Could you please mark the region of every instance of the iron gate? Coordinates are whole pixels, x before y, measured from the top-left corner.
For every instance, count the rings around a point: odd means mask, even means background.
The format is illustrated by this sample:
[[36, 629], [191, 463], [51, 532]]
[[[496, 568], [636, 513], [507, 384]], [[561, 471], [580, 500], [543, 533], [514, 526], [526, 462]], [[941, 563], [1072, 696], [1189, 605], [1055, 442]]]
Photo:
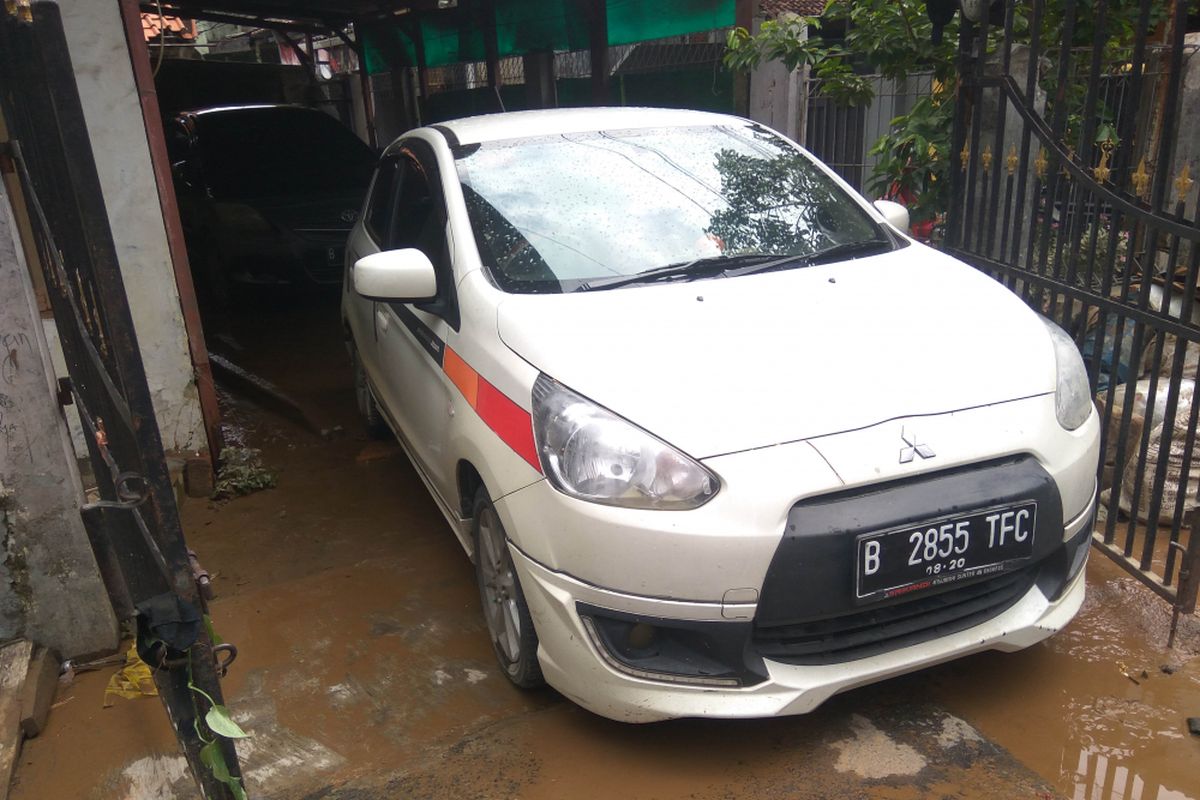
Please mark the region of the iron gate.
[[962, 23], [959, 46], [960, 78], [953, 135], [952, 198], [946, 225], [946, 248], [997, 278], [1067, 330], [1081, 348], [1102, 422], [1100, 510], [1093, 543], [1176, 607], [1176, 614], [1194, 612], [1200, 540], [1192, 523], [1200, 474], [1196, 444], [1200, 399], [1193, 390], [1200, 379], [1200, 305], [1196, 302], [1200, 247], [1197, 207], [1200, 183], [1190, 176], [1196, 165], [1176, 156], [1179, 137], [1197, 135], [1179, 130], [1182, 81], [1193, 48], [1184, 45], [1188, 3], [1181, 0], [1003, 3], [1003, 18]]
[[205, 605], [185, 543], [128, 304], [57, 5], [41, 3], [10, 3], [0, 15], [0, 106], [11, 140], [0, 151], [0, 167], [16, 172], [30, 214], [36, 247], [69, 373], [60, 400], [78, 408], [99, 497], [88, 499], [83, 508], [84, 523], [119, 619], [136, 620], [138, 653], [153, 669], [155, 681], [179, 741], [205, 798], [229, 800], [241, 792], [237, 757], [230, 740], [212, 734], [206, 719], [213, 705], [222, 703], [213, 644], [204, 620]]

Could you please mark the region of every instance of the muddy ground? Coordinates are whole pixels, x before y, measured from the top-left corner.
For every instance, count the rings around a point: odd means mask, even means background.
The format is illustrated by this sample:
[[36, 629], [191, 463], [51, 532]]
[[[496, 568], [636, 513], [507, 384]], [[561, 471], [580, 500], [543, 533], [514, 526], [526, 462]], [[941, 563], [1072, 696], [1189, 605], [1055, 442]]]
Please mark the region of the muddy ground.
[[[1200, 737], [1188, 736], [1185, 717], [1200, 716], [1200, 634], [1193, 618], [1175, 651], [1165, 652], [1167, 606], [1096, 553], [1089, 564], [1090, 595], [1078, 619], [1056, 638], [1018, 654], [986, 653], [841, 696], [807, 717], [739, 722], [687, 720], [636, 727], [599, 719], [547, 689], [527, 694], [511, 687], [496, 667], [484, 633], [470, 565], [398, 447], [367, 441], [357, 420], [334, 307], [319, 304], [298, 312], [256, 309], [213, 346], [302, 400], [327, 439], [227, 393], [224, 398], [230, 439], [259, 448], [278, 476], [278, 488], [228, 502], [187, 500], [182, 510], [186, 535], [213, 576], [219, 598], [211, 605], [217, 631], [241, 651], [224, 687], [236, 717], [254, 736], [239, 746], [252, 797], [357, 800], [372, 798], [741, 798], [1066, 797], [1111, 800], [1200, 800]], [[158, 700], [144, 697], [101, 708], [109, 670], [84, 674], [61, 689], [48, 731], [26, 745], [12, 797], [16, 800], [169, 800], [194, 796]]]

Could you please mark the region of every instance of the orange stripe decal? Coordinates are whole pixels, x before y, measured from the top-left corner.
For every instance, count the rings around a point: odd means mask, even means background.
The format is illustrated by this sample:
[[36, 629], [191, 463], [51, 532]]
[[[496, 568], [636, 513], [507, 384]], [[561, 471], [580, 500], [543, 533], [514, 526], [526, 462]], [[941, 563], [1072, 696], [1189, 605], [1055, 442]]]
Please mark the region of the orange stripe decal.
[[472, 408], [477, 407], [479, 378], [478, 373], [465, 362], [454, 350], [447, 346], [444, 353], [443, 368], [446, 374], [459, 389]]
[[491, 430], [514, 451], [540, 473], [541, 467], [534, 441], [531, 414], [481, 376], [450, 347], [446, 346], [444, 350], [443, 369], [447, 376], [461, 392], [468, 403]]

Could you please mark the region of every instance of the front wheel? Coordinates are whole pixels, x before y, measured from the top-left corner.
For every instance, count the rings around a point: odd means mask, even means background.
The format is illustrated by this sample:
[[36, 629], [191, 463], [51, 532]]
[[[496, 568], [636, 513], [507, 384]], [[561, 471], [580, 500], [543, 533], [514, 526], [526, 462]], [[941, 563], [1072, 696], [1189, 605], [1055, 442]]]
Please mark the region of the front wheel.
[[375, 400], [365, 369], [357, 350], [352, 348], [352, 355], [357, 406], [368, 435], [371, 439], [385, 439], [388, 435], [389, 431]]
[[481, 487], [474, 500], [474, 540], [476, 555], [476, 574], [485, 620], [494, 651], [508, 678], [519, 687], [528, 689], [539, 687], [545, 683], [537, 656], [538, 640], [507, 544], [507, 538], [499, 518], [485, 490]]

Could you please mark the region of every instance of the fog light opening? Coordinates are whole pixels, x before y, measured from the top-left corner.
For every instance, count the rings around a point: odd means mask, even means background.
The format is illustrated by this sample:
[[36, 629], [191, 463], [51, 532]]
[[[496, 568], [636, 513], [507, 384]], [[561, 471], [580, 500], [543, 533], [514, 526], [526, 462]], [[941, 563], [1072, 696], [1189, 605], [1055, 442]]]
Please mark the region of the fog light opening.
[[[599, 630], [596, 623], [591, 617], [581, 615], [581, 620], [593, 646], [605, 663], [616, 671], [629, 676], [654, 682], [701, 686], [737, 688], [743, 684], [737, 677], [720, 677], [701, 675], [690, 675], [639, 668], [618, 657]], [[661, 639], [659, 629], [646, 623], [633, 623], [625, 633], [623, 642], [618, 638], [613, 645], [619, 649], [623, 645], [633, 650], [635, 641], [644, 643], [638, 650], [647, 651]]]
[[656, 629], [647, 623], [641, 622], [632, 626], [627, 635], [626, 640], [628, 647], [635, 650], [645, 650], [652, 646], [656, 639]]

